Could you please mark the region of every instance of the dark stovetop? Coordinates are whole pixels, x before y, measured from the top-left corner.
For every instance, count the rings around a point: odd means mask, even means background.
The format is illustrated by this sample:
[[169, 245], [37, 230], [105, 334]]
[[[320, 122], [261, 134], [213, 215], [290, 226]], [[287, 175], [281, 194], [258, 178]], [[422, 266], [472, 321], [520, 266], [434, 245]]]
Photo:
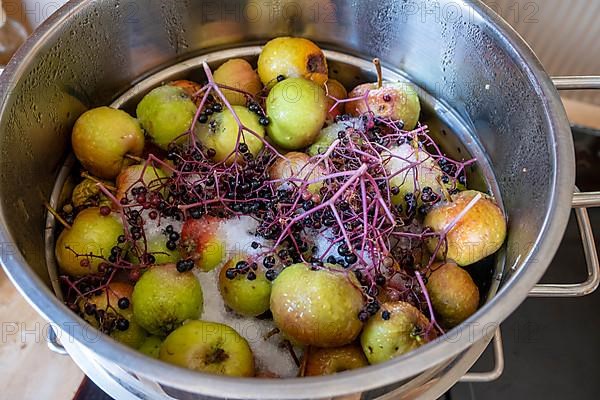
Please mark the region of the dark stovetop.
[[[590, 296], [572, 299], [528, 298], [502, 325], [505, 359], [505, 369], [501, 379], [491, 383], [458, 383], [443, 397], [448, 400], [564, 399], [573, 397], [579, 400], [598, 399], [600, 391], [600, 381], [595, 361], [600, 359], [600, 290]], [[567, 283], [583, 281], [586, 277], [583, 251], [575, 219], [573, 215], [562, 243], [542, 282]], [[582, 191], [600, 190], [600, 137], [575, 130], [574, 135], [577, 158], [577, 183]], [[74, 400], [110, 400], [111, 398], [98, 389], [92, 382], [86, 379], [83, 383]], [[600, 249], [600, 209], [588, 210], [596, 235], [596, 242]], [[489, 349], [472, 370], [486, 370], [491, 367], [493, 358]]]

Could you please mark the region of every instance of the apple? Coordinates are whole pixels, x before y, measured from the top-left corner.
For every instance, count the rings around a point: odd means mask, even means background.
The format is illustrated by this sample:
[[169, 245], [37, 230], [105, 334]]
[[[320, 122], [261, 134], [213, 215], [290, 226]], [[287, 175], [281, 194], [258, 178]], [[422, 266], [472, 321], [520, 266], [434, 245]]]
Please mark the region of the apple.
[[253, 270], [249, 266], [242, 272], [236, 271], [236, 265], [241, 261], [246, 261], [246, 257], [234, 257], [227, 262], [220, 270], [218, 281], [219, 290], [226, 305], [238, 314], [246, 316], [258, 316], [269, 310], [271, 289], [271, 283], [265, 276], [265, 272], [262, 266], [257, 266], [257, 270]]
[[336, 139], [338, 139], [340, 132], [349, 132], [352, 128], [357, 129], [362, 129], [363, 124], [360, 118], [349, 118], [348, 120], [340, 121], [324, 127], [319, 133], [310, 147], [308, 147], [307, 152], [310, 156], [314, 156], [325, 153]]
[[258, 63], [258, 75], [265, 86], [270, 87], [277, 82], [279, 77], [288, 78], [305, 78], [313, 81], [322, 86], [328, 80], [328, 69], [326, 59], [322, 50], [314, 43], [308, 39], [288, 37], [278, 37], [268, 42], [263, 48], [259, 56]]
[[[261, 91], [262, 85], [259, 77], [257, 73], [247, 61], [243, 59], [230, 59], [214, 71], [213, 76], [215, 83], [231, 87], [248, 93], [255, 97]], [[223, 93], [231, 105], [246, 106], [247, 100], [244, 94], [232, 90], [222, 89]]]
[[[112, 338], [128, 346], [136, 349], [140, 347], [146, 339], [147, 335], [146, 331], [133, 320], [133, 314], [131, 302], [131, 298], [133, 287], [127, 283], [117, 282], [112, 282], [104, 289], [95, 293], [90, 297], [79, 303], [81, 311], [85, 320], [93, 326], [99, 328], [105, 332], [109, 333]], [[85, 312], [92, 305], [93, 312], [91, 315]], [[112, 325], [108, 332], [106, 330], [106, 324]]]
[[255, 375], [254, 358], [252, 352], [246, 340], [233, 329], [225, 324], [195, 320], [188, 322], [174, 331], [164, 340], [159, 353], [160, 360], [179, 366], [204, 373], [241, 377], [251, 377]]
[[142, 353], [152, 358], [159, 359], [160, 348], [162, 344], [163, 339], [161, 337], [153, 335], [149, 335], [144, 341], [138, 349]]
[[375, 116], [386, 119], [403, 122], [403, 129], [407, 130], [411, 130], [416, 127], [419, 117], [421, 108], [417, 91], [411, 84], [400, 82], [383, 82], [381, 87], [376, 83], [370, 83], [362, 84], [356, 87], [349, 93], [348, 98], [357, 98], [363, 96], [369, 91], [366, 101], [362, 98], [346, 103], [345, 109], [348, 114], [355, 116], [363, 115], [371, 111]]
[[193, 119], [197, 110], [196, 106], [184, 89], [170, 85], [166, 85], [155, 88], [146, 94], [137, 106], [136, 114], [142, 126], [155, 144], [163, 149], [167, 149], [172, 142], [183, 143], [186, 138], [184, 134], [189, 131]]
[[[306, 181], [311, 181], [323, 176], [324, 172], [323, 168], [318, 165], [311, 162], [310, 156], [304, 153], [298, 152], [290, 152], [285, 154], [285, 158], [278, 158], [269, 169], [269, 175], [272, 180], [282, 180], [281, 185], [291, 184], [297, 186], [301, 186], [303, 182], [299, 182], [289, 179], [300, 179]], [[314, 194], [318, 194], [324, 184], [323, 180], [309, 184], [307, 189]]]
[[163, 336], [171, 332], [188, 319], [198, 318], [202, 311], [203, 299], [201, 286], [192, 272], [178, 272], [175, 264], [154, 265], [143, 274], [134, 287], [132, 299], [134, 306], [134, 315], [135, 321], [153, 335]]
[[222, 220], [216, 217], [210, 216], [205, 216], [199, 219], [187, 219], [182, 227], [179, 251], [185, 259], [191, 258], [199, 269], [203, 271], [209, 271], [213, 269], [223, 262], [225, 256], [226, 248], [222, 238], [219, 237], [219, 230]]
[[201, 96], [196, 99], [195, 100], [193, 96], [197, 94], [202, 88], [201, 84], [188, 80], [178, 80], [167, 83], [168, 85], [176, 87], [183, 89], [184, 93], [192, 99], [197, 107], [201, 101]]
[[339, 100], [343, 100], [348, 97], [348, 93], [344, 86], [338, 81], [334, 79], [328, 79], [325, 85], [328, 96], [327, 105], [328, 112], [327, 116], [327, 120], [330, 122], [335, 121], [336, 117], [337, 117], [343, 114], [345, 108], [344, 103], [339, 103], [336, 107], [332, 109], [332, 108], [336, 103], [335, 99]]
[[[439, 203], [431, 208], [424, 221], [424, 225], [431, 228], [436, 232], [443, 232], [448, 226], [456, 221], [455, 224], [446, 235], [446, 244], [442, 244], [436, 255], [439, 260], [449, 259], [454, 261], [461, 266], [466, 266], [474, 263], [496, 252], [502, 245], [506, 237], [507, 226], [505, 217], [501, 209], [489, 195], [473, 190], [467, 190], [451, 196], [451, 202]], [[461, 212], [478, 194], [482, 197], [460, 219], [455, 221]], [[427, 241], [429, 251], [434, 252], [438, 242], [438, 238], [432, 238]]]
[[362, 325], [358, 315], [364, 305], [363, 296], [357, 282], [354, 282], [346, 272], [328, 264], [327, 268], [314, 269], [303, 263], [286, 267], [273, 282], [270, 303], [271, 310], [275, 324], [286, 337], [290, 338], [293, 342], [320, 347], [337, 347], [345, 345], [353, 341], [361, 331]]
[[163, 187], [165, 184], [168, 176], [161, 168], [150, 165], [140, 164], [129, 166], [123, 169], [117, 177], [116, 180], [117, 191], [116, 198], [120, 199], [131, 193], [134, 188], [144, 187], [149, 191], [147, 192], [160, 190], [163, 195], [166, 195], [167, 190]]
[[[431, 188], [433, 193], [443, 197], [443, 190], [440, 183], [444, 174], [442, 170], [433, 158], [423, 151], [412, 146], [411, 144], [406, 143], [391, 148], [382, 152], [383, 163], [390, 178], [390, 184], [398, 188], [398, 193], [392, 195], [392, 203], [405, 205], [405, 196], [410, 193], [416, 195], [417, 190], [421, 191], [427, 187]], [[422, 204], [421, 196], [417, 196], [417, 203]]]
[[70, 276], [78, 277], [98, 273], [98, 266], [110, 256], [112, 248], [117, 245], [118, 237], [125, 232], [119, 219], [113, 213], [104, 216], [98, 207], [91, 207], [83, 210], [76, 216], [71, 228], [65, 228], [61, 233], [56, 241], [55, 254], [59, 267]]
[[364, 367], [369, 365], [361, 347], [354, 343], [342, 347], [328, 348], [323, 348], [309, 347], [305, 350], [304, 359], [303, 376], [316, 376], [329, 375], [345, 371]]
[[362, 348], [370, 364], [377, 364], [399, 356], [417, 348], [435, 338], [435, 332], [432, 327], [428, 332], [430, 322], [417, 308], [408, 303], [400, 301], [389, 303], [384, 303], [379, 311], [367, 321], [360, 338]]
[[290, 78], [277, 83], [270, 92], [266, 101], [266, 110], [271, 122], [267, 127], [267, 133], [274, 143], [287, 150], [297, 150], [307, 147], [313, 143], [323, 126], [327, 116], [327, 100], [324, 89], [314, 82], [301, 78]]
[[85, 169], [97, 177], [105, 179], [112, 179], [116, 177], [124, 165], [128, 165], [128, 160], [124, 156], [128, 154], [136, 156], [141, 155], [144, 148], [144, 134], [137, 120], [124, 111], [107, 107], [98, 107], [85, 112], [75, 122], [72, 132], [71, 140], [74, 153]]
[[221, 112], [213, 114], [207, 123], [197, 125], [196, 134], [198, 139], [202, 145], [209, 149], [213, 149], [216, 153], [212, 160], [219, 162], [225, 162], [232, 165], [235, 161], [243, 162], [242, 152], [238, 147], [238, 154], [234, 153], [236, 149], [236, 142], [243, 143], [247, 146], [247, 151], [255, 157], [265, 145], [261, 139], [265, 137], [265, 130], [263, 125], [259, 121], [259, 116], [246, 108], [241, 106], [232, 106], [233, 110], [243, 125], [252, 131], [240, 131], [240, 127], [230, 109], [226, 109]]
[[463, 269], [453, 262], [437, 263], [431, 267], [431, 272], [428, 278], [426, 286], [428, 292], [435, 312], [445, 327], [451, 328], [459, 324], [475, 313], [479, 305], [480, 298], [478, 288], [471, 277], [468, 272]]
[[97, 182], [89, 178], [85, 178], [73, 188], [71, 195], [71, 200], [72, 204], [75, 208], [82, 207], [103, 206], [101, 205], [112, 206], [112, 201], [105, 196], [100, 189]]
[[130, 249], [127, 255], [128, 256], [128, 260], [134, 264], [140, 264], [142, 256], [145, 254], [154, 256], [154, 260], [153, 264], [164, 264], [175, 263], [181, 259], [180, 252], [176, 249], [171, 251], [166, 245], [168, 238], [160, 232], [153, 234], [149, 234], [147, 231], [145, 243], [141, 240], [137, 241], [137, 246]]

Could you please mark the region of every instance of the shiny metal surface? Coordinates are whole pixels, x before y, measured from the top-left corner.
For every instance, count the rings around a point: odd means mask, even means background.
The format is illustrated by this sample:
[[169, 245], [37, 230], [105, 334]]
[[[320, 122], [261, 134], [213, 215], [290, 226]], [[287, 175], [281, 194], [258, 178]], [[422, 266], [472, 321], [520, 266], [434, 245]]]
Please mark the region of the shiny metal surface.
[[[4, 163], [0, 173], [0, 240], [5, 246], [1, 262], [14, 283], [41, 314], [61, 327], [66, 336], [60, 339], [67, 349], [75, 342], [80, 350], [111, 367], [112, 378], [127, 379], [134, 375], [161, 385], [167, 393], [179, 398], [322, 398], [363, 391], [369, 399], [427, 371], [438, 369], [485, 337], [520, 304], [543, 274], [559, 244], [567, 222], [574, 183], [574, 156], [568, 121], [555, 88], [537, 60], [515, 32], [479, 2], [431, 1], [274, 1], [267, 7], [251, 1], [204, 2], [148, 2], [134, 12], [126, 4], [117, 0], [102, 1], [82, 0], [68, 3], [41, 26], [9, 64], [0, 80], [0, 157]], [[90, 340], [89, 329], [53, 295], [44, 255], [44, 215], [41, 203], [50, 197], [53, 183], [67, 151], [71, 124], [85, 109], [110, 102], [145, 76], [182, 60], [217, 49], [253, 45], [282, 34], [306, 36], [320, 43], [323, 47], [368, 58], [379, 56], [387, 67], [399, 71], [449, 107], [472, 133], [493, 167], [510, 224], [505, 253], [507, 269], [495, 279], [502, 284], [498, 293], [468, 321], [444, 338], [388, 363], [326, 377], [284, 380], [248, 380], [203, 375], [151, 360], [101, 335]], [[462, 373], [438, 378], [447, 385], [454, 383], [471, 364], [461, 362]]]
[[500, 328], [498, 328], [492, 340], [492, 344], [494, 353], [494, 366], [492, 370], [485, 372], [470, 372], [461, 377], [459, 381], [462, 382], [467, 382], [478, 383], [489, 382], [499, 379], [504, 370], [504, 353]]
[[600, 192], [587, 192], [582, 193], [577, 191], [573, 196], [573, 202], [572, 206], [575, 208], [583, 208], [596, 207], [600, 207]]
[[558, 90], [587, 90], [600, 89], [600, 76], [561, 76], [559, 77], [552, 77], [552, 81]]

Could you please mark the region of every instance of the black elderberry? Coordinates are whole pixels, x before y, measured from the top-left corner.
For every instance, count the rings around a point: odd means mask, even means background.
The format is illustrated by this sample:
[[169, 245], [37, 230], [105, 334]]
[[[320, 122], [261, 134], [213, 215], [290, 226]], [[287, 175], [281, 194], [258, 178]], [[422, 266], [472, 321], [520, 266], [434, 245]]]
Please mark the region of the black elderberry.
[[276, 279], [277, 275], [277, 271], [273, 270], [274, 269], [270, 269], [266, 271], [265, 276], [269, 281], [272, 281]]
[[125, 331], [129, 329], [130, 324], [128, 320], [124, 319], [118, 319], [116, 323], [116, 328], [120, 331]]
[[130, 302], [128, 298], [124, 297], [118, 300], [118, 307], [123, 310], [129, 308], [130, 304]]
[[384, 310], [381, 315], [382, 319], [385, 320], [389, 320], [391, 316], [391, 313], [389, 311], [385, 310]]
[[176, 242], [170, 240], [166, 242], [166, 248], [172, 251], [176, 250], [177, 246]]

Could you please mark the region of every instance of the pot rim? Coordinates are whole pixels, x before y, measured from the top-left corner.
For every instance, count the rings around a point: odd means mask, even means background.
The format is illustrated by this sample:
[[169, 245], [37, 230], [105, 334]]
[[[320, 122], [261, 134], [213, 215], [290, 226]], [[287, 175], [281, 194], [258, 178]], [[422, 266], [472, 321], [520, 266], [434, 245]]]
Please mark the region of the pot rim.
[[[115, 341], [103, 334], [89, 344], [89, 333], [84, 329], [72, 329], [82, 323], [81, 319], [66, 307], [29, 267], [23, 255], [17, 248], [13, 254], [4, 254], [1, 263], [13, 283], [32, 306], [47, 320], [58, 326], [78, 343], [89, 348], [103, 360], [117, 360], [127, 370], [175, 388], [217, 397], [285, 399], [334, 396], [374, 389], [409, 378], [455, 356], [496, 328], [526, 297], [532, 287], [540, 280], [561, 242], [569, 217], [575, 177], [575, 158], [569, 123], [559, 95], [535, 54], [517, 33], [503, 20], [479, 0], [464, 2], [462, 6], [473, 8], [472, 15], [487, 24], [511, 55], [542, 101], [544, 117], [548, 122], [553, 134], [550, 150], [555, 169], [550, 190], [550, 204], [534, 248], [526, 257], [521, 267], [507, 283], [501, 287], [496, 295], [464, 323], [440, 339], [423, 346], [405, 355], [381, 364], [330, 376], [286, 379], [243, 379], [203, 374], [167, 364], [150, 358]], [[0, 118], [4, 116], [7, 100], [16, 82], [27, 70], [29, 63], [37, 54], [45, 40], [60, 34], [63, 23], [96, 0], [74, 0], [59, 9], [43, 23], [17, 52], [0, 78], [0, 90], [3, 94], [0, 105]], [[6, 227], [5, 209], [0, 211], [0, 242], [12, 244], [17, 243]]]

